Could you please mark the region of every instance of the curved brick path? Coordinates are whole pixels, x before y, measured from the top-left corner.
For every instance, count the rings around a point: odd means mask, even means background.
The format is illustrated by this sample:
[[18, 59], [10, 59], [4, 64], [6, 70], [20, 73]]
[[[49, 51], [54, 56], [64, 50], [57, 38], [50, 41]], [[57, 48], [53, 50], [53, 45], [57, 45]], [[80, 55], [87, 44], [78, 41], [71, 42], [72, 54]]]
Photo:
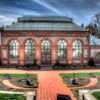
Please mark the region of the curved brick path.
[[[71, 96], [72, 100], [76, 100], [73, 96], [72, 91], [71, 93], [70, 88], [66, 87], [62, 81], [61, 76], [60, 78], [59, 73], [74, 73], [72, 72], [76, 73], [80, 73], [93, 72], [100, 72], [100, 70], [78, 70], [74, 71], [76, 70], [70, 71], [32, 71], [16, 70], [1, 70], [0, 73], [9, 73], [20, 74], [24, 74], [28, 73], [33, 74], [38, 74], [39, 86], [39, 88], [37, 90], [37, 100], [57, 100], [57, 94], [67, 94]], [[92, 83], [90, 83], [91, 86], [94, 85], [94, 82], [96, 82], [95, 78], [92, 80], [91, 81]]]
[[30, 90], [34, 88], [27, 88], [19, 87], [14, 85], [8, 80], [3, 80], [3, 82], [2, 83], [7, 86], [11, 88], [18, 89]]

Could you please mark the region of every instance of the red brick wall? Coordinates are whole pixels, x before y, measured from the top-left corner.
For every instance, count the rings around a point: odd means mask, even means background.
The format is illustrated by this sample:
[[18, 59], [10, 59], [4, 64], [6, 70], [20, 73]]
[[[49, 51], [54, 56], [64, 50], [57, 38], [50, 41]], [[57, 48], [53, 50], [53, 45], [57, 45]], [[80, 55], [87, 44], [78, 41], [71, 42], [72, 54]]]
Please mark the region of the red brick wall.
[[[72, 57], [73, 52], [72, 47], [72, 43], [73, 45], [74, 40], [78, 40], [82, 41], [83, 45], [83, 57], [84, 55], [84, 49], [87, 49], [89, 53], [87, 54], [90, 54], [89, 47], [89, 34], [90, 36], [89, 32], [65, 32], [61, 31], [63, 32], [51, 31], [2, 31], [2, 49], [1, 51], [3, 55], [3, 53], [7, 54], [7, 56], [5, 56], [1, 55], [1, 58], [2, 62], [5, 61], [5, 64], [10, 64], [10, 61], [18, 61], [18, 64], [22, 64], [23, 65], [25, 60], [24, 57], [25, 54], [24, 49], [25, 51], [24, 46], [24, 44], [26, 40], [31, 39], [35, 42], [35, 48], [36, 46], [35, 50], [36, 54], [35, 52], [35, 57], [39, 62], [40, 65], [41, 63], [41, 42], [46, 39], [49, 40], [50, 40], [52, 46], [51, 55], [52, 65], [57, 58], [57, 41], [63, 39], [67, 42], [68, 46], [67, 61], [67, 63], [72, 62], [69, 64], [73, 64], [74, 62], [72, 61], [74, 61]], [[10, 40], [11, 40], [14, 39], [18, 40], [20, 49], [19, 50], [19, 58], [18, 60], [12, 59], [12, 60], [8, 58], [8, 43], [9, 45]], [[77, 61], [81, 61], [81, 63], [84, 63], [84, 60], [89, 60], [89, 55], [87, 58], [79, 59], [74, 59]], [[70, 52], [68, 51], [71, 51], [71, 57], [69, 57]], [[55, 49], [55, 58], [53, 52]], [[39, 54], [36, 53], [39, 52]]]

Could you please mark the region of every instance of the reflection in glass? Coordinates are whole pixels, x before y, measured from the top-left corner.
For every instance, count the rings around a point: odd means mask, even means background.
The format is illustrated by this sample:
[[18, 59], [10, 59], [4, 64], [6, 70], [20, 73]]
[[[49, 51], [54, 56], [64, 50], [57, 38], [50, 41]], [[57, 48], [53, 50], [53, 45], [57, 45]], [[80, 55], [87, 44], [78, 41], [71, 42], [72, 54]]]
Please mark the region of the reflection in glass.
[[25, 59], [35, 59], [35, 42], [32, 40], [27, 40], [25, 43]]
[[75, 40], [73, 44], [73, 58], [78, 59], [82, 58], [82, 42], [79, 40]]
[[17, 40], [11, 40], [9, 44], [9, 58], [13, 59], [12, 58], [14, 59], [19, 58], [19, 44]]
[[58, 59], [61, 58], [67, 58], [67, 44], [65, 40], [59, 40], [58, 44], [57, 45], [57, 53]]

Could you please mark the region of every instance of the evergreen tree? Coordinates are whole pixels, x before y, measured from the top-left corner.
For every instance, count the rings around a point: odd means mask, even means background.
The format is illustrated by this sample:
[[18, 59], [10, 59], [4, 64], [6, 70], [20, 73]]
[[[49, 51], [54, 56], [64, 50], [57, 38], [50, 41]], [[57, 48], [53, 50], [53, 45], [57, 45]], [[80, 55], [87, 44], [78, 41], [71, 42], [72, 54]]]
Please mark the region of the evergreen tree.
[[81, 27], [84, 28], [84, 24], [82, 22]]
[[86, 30], [88, 28], [90, 28], [90, 34], [95, 35], [98, 31], [97, 25], [95, 24], [91, 24], [93, 23], [89, 24], [90, 25], [86, 26]]

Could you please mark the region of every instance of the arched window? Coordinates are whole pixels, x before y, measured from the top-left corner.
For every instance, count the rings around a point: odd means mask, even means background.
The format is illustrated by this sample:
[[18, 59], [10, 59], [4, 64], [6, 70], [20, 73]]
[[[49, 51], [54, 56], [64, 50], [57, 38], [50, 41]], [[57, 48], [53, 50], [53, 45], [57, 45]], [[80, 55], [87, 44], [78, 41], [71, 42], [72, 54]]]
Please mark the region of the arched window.
[[100, 54], [99, 52], [96, 56], [96, 60], [100, 60]]
[[67, 58], [67, 44], [65, 40], [59, 40], [59, 42], [57, 44], [57, 55], [58, 59], [62, 58], [61, 59]]
[[75, 40], [73, 44], [73, 58], [78, 59], [82, 58], [82, 42], [79, 40]]
[[43, 43], [42, 41], [41, 47], [42, 53], [47, 53], [45, 52], [50, 53], [51, 53], [51, 44], [49, 40], [43, 40]]
[[25, 59], [33, 59], [34, 61], [35, 57], [35, 42], [32, 40], [27, 40], [25, 43]]
[[14, 59], [19, 58], [19, 42], [16, 40], [11, 40], [9, 44], [9, 58]]

